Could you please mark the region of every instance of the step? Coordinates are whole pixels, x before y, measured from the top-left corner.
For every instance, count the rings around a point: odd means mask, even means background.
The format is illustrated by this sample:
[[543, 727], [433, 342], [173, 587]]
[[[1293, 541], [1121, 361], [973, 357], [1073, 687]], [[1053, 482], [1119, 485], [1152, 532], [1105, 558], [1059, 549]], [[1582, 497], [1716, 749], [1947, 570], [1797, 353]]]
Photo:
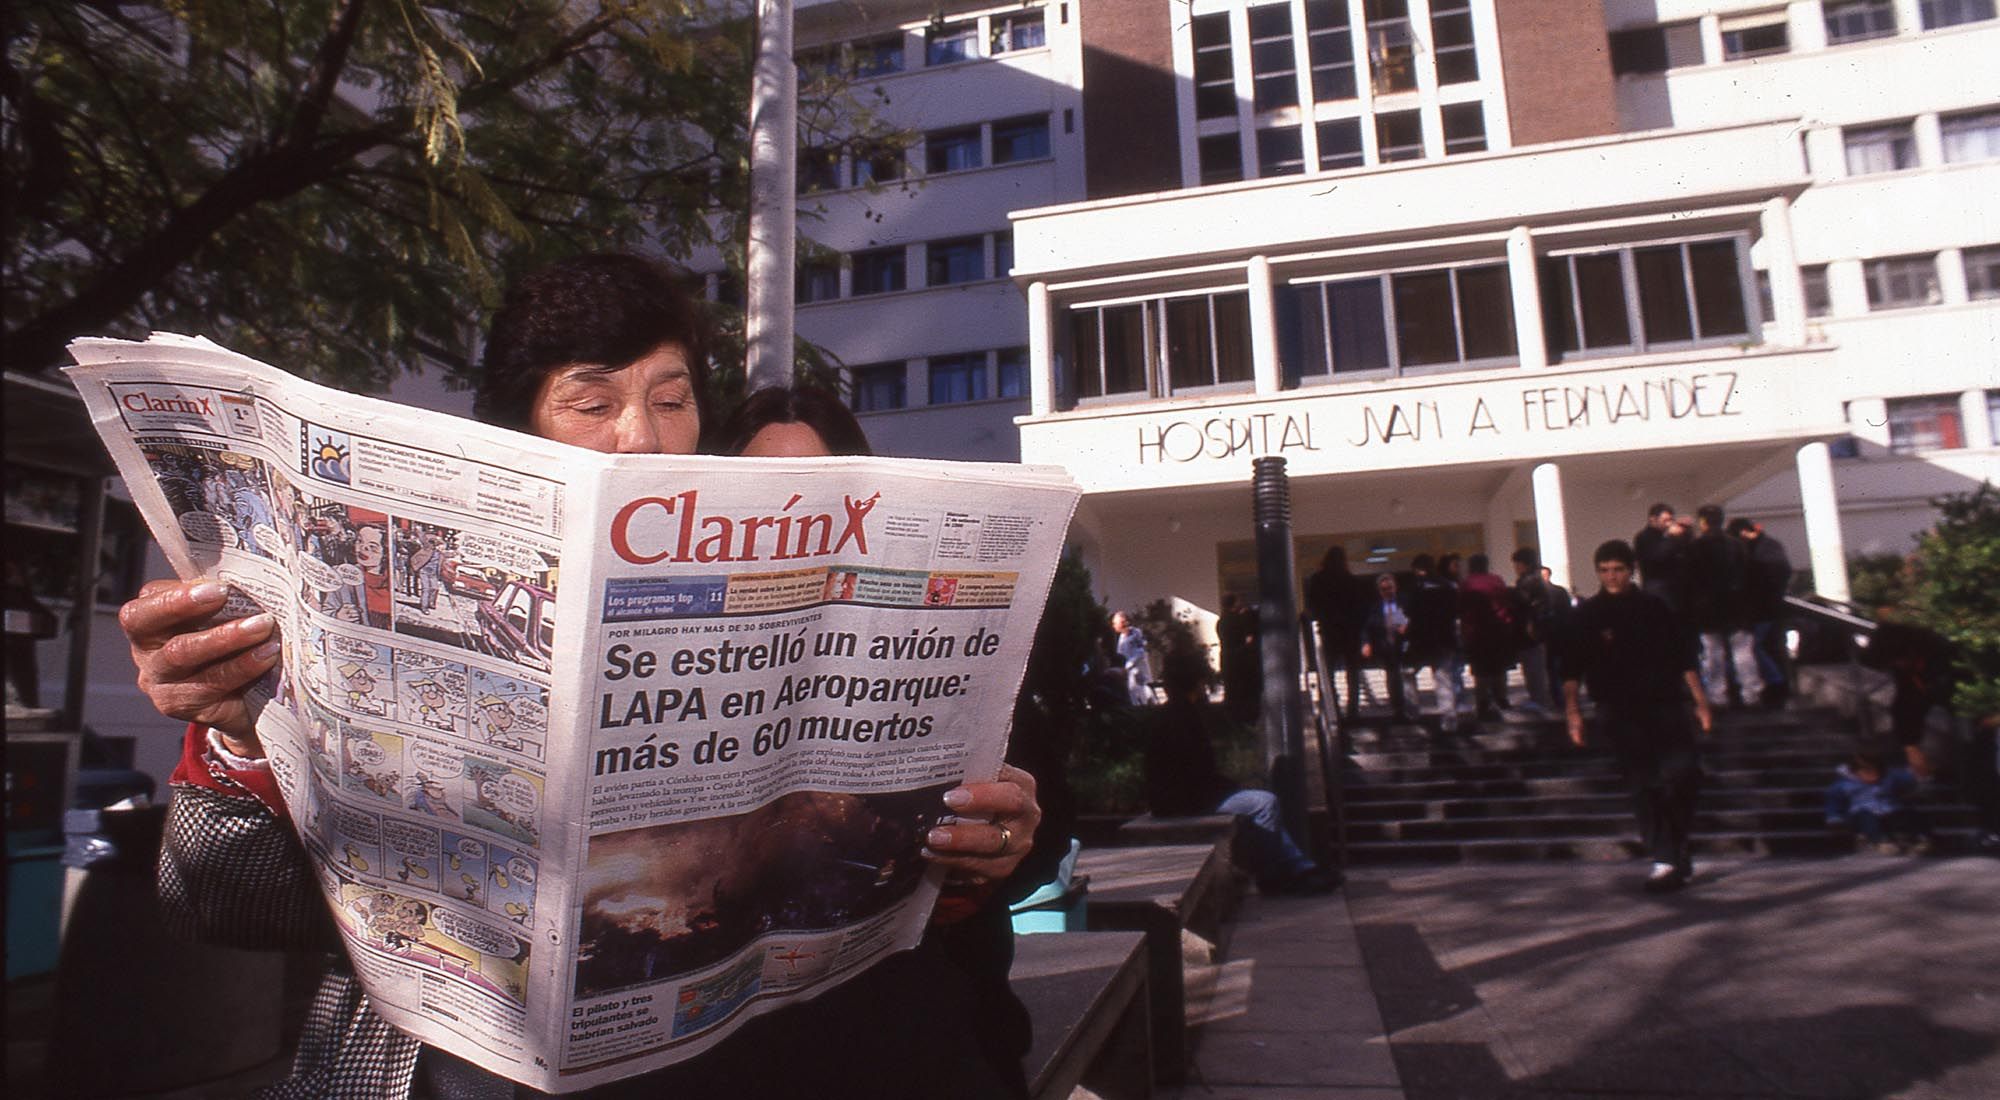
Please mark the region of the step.
[[[1638, 841], [1631, 837], [1570, 836], [1566, 837], [1510, 838], [1460, 842], [1422, 841], [1383, 841], [1349, 844], [1346, 859], [1352, 865], [1429, 863], [1558, 861], [1567, 860], [1602, 862], [1635, 859], [1644, 854]], [[1837, 856], [1855, 853], [1854, 840], [1845, 834], [1820, 828], [1766, 833], [1696, 833], [1690, 844], [1696, 857], [1724, 855]], [[1971, 851], [1973, 834], [1967, 829], [1937, 829], [1937, 854], [1951, 855]]]
[[[1633, 829], [1633, 815], [1628, 811], [1590, 814], [1532, 815], [1488, 818], [1365, 822], [1349, 822], [1347, 835], [1351, 842], [1410, 840], [1470, 841], [1573, 836], [1619, 836]], [[1694, 829], [1698, 833], [1748, 833], [1771, 835], [1823, 829], [1823, 812], [1817, 808], [1781, 809], [1724, 809], [1701, 805], [1697, 810]], [[1926, 814], [1934, 827], [1968, 828], [1975, 822], [1969, 807], [1927, 807]]]

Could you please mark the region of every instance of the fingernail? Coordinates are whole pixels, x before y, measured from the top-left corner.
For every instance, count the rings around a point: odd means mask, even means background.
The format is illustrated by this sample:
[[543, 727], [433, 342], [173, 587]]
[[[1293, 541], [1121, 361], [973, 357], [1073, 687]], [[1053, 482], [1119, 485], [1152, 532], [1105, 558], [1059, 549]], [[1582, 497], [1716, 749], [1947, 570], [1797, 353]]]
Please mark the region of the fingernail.
[[972, 793], [964, 788], [955, 788], [943, 793], [942, 800], [946, 806], [953, 809], [961, 809], [972, 803]]
[[199, 602], [207, 602], [223, 598], [226, 594], [226, 590], [223, 585], [213, 582], [202, 582], [193, 586], [189, 591], [189, 597]]
[[257, 660], [267, 660], [277, 656], [282, 648], [281, 642], [273, 640], [256, 647], [250, 654]]
[[949, 829], [931, 829], [926, 836], [926, 843], [934, 849], [950, 847], [953, 838], [952, 833]]
[[275, 624], [275, 617], [269, 613], [260, 613], [239, 620], [238, 625], [239, 631], [246, 634], [261, 634], [269, 631]]

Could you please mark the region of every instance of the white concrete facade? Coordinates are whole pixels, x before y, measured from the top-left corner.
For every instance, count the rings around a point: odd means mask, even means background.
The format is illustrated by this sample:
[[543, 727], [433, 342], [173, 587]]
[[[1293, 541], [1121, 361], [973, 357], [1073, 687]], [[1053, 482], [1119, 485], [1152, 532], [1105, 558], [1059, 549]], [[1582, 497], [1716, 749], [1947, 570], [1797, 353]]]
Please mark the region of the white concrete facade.
[[[1603, 538], [1630, 537], [1655, 499], [1688, 512], [1710, 501], [1763, 521], [1829, 594], [1843, 593], [1842, 555], [1907, 551], [1934, 498], [2000, 474], [2000, 78], [2000, 22], [1976, 4], [1606, 0], [1601, 9], [1615, 73], [1615, 133], [1519, 145], [1500, 41], [1513, 0], [1200, 0], [1156, 9], [1171, 28], [1181, 189], [1086, 201], [1080, 88], [1085, 42], [1064, 4], [1047, 7], [1045, 48], [926, 69], [920, 62], [931, 10], [801, 22], [800, 45], [901, 30], [910, 65], [883, 83], [898, 121], [919, 132], [1047, 110], [1052, 120], [1046, 161], [938, 174], [911, 191], [832, 191], [803, 200], [825, 212], [801, 232], [845, 253], [904, 244], [919, 288], [926, 240], [1012, 228], [1014, 286], [996, 280], [856, 297], [844, 264], [839, 299], [800, 307], [800, 331], [852, 364], [901, 363], [906, 409], [863, 414], [884, 453], [1061, 462], [1086, 484], [1074, 534], [1113, 604], [1177, 597], [1213, 609], [1225, 590], [1247, 590], [1250, 458], [1272, 453], [1289, 459], [1302, 573], [1335, 541], [1375, 568], [1402, 567], [1419, 550], [1485, 551], [1497, 564], [1524, 541], [1542, 546], [1559, 579], [1590, 592], [1590, 553]], [[926, 404], [930, 356], [1024, 345], [1029, 394], [1020, 400]], [[1684, 282], [1683, 318], [1648, 297], [1665, 270]], [[943, 23], [1033, 9], [944, 9]]]
[[[800, 4], [795, 44], [803, 65], [830, 63], [853, 71], [852, 100], [905, 142], [900, 179], [870, 181], [856, 152], [847, 149], [815, 190], [802, 163], [798, 234], [837, 265], [824, 292], [799, 294], [796, 331], [872, 383], [857, 387], [856, 408], [879, 453], [1011, 461], [1019, 454], [1012, 418], [1029, 410], [1027, 377], [1028, 320], [1022, 293], [1007, 280], [1009, 211], [1083, 196], [1079, 29], [1071, 4], [888, 4], [856, 6], [828, 3]], [[802, 118], [802, 144], [835, 144], [848, 136], [837, 119]], [[901, 261], [900, 278], [871, 284], [866, 269], [857, 277], [857, 254], [863, 264]], [[696, 257], [697, 268], [718, 270], [719, 257]], [[947, 260], [943, 252], [971, 245], [978, 251]]]

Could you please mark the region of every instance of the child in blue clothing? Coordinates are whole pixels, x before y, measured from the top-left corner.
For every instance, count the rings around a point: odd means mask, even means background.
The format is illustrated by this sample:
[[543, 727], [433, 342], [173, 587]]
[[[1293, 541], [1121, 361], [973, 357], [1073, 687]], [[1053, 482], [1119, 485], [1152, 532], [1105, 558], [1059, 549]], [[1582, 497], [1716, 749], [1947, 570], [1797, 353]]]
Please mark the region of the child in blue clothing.
[[1862, 750], [1838, 770], [1836, 781], [1826, 789], [1826, 822], [1829, 827], [1850, 829], [1882, 854], [1924, 854], [1930, 847], [1928, 828], [1920, 812], [1907, 803], [1919, 784], [1908, 767], [1888, 767], [1885, 754]]

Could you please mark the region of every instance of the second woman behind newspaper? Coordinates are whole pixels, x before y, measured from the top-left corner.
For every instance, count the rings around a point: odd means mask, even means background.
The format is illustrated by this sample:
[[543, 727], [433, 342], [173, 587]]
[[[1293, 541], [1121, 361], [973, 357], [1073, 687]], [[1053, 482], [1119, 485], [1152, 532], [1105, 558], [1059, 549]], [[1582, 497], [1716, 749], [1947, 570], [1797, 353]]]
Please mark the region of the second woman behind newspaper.
[[[217, 584], [154, 581], [120, 611], [143, 689], [161, 713], [189, 722], [161, 859], [161, 897], [168, 919], [197, 938], [239, 947], [328, 949], [330, 966], [306, 1022], [292, 1076], [265, 1091], [271, 1097], [508, 1097], [532, 1093], [397, 1031], [376, 1015], [345, 957], [263, 758], [244, 691], [277, 663], [278, 647], [270, 615], [210, 626], [225, 597]], [[966, 967], [950, 946], [952, 924], [962, 924], [1020, 863], [1041, 816], [1030, 775], [1008, 767], [996, 782], [966, 784], [946, 794], [946, 806], [963, 820], [931, 832], [928, 855], [948, 870], [947, 890], [923, 946], [888, 958], [815, 1000], [753, 1020], [711, 1051], [680, 1065], [590, 1091], [591, 1097], [1012, 1097], [1024, 1095], [1025, 1033], [996, 1044], [986, 973]], [[476, 408], [481, 419], [602, 452], [691, 454], [702, 436], [706, 345], [696, 310], [670, 272], [638, 257], [601, 253], [558, 263], [515, 285], [490, 334]]]

